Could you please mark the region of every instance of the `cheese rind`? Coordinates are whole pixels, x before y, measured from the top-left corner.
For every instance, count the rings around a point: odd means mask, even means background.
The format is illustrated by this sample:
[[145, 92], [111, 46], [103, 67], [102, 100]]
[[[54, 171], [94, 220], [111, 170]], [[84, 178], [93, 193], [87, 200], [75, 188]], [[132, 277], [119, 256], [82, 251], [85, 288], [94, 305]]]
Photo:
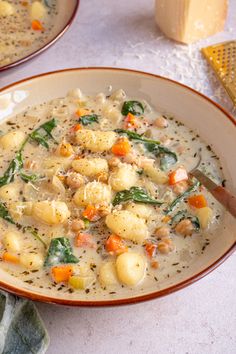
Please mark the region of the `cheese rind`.
[[228, 0], [156, 0], [156, 22], [165, 35], [170, 38], [187, 44], [195, 42], [200, 39], [205, 38], [223, 30], [227, 14], [228, 4]]

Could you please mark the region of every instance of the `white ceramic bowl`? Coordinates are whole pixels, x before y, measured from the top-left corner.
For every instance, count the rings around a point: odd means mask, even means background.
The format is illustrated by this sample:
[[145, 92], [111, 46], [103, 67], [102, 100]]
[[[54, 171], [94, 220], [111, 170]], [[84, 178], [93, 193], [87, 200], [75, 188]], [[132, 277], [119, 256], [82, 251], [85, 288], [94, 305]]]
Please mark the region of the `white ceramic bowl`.
[[[232, 117], [222, 108], [201, 94], [183, 85], [165, 78], [146, 73], [122, 69], [102, 68], [83, 68], [81, 69], [72, 69], [40, 75], [16, 83], [0, 90], [0, 119], [6, 119], [25, 109], [28, 105], [34, 105], [48, 100], [66, 95], [67, 91], [73, 88], [79, 87], [88, 94], [94, 94], [98, 92], [108, 92], [108, 86], [112, 85], [113, 89], [123, 88], [129, 96], [146, 99], [156, 109], [173, 114], [185, 124], [195, 130], [207, 143], [211, 144], [221, 160], [227, 184], [231, 191], [236, 193], [236, 173], [235, 152], [236, 132], [235, 123]], [[232, 253], [236, 246], [236, 222], [229, 214], [225, 213], [222, 223], [214, 239], [205, 252], [187, 269], [182, 272], [151, 288], [147, 288], [142, 291], [135, 289], [132, 295], [125, 291], [121, 298], [110, 294], [102, 297], [81, 298], [80, 292], [64, 295], [52, 295], [49, 291], [34, 288], [5, 273], [0, 268], [0, 287], [16, 294], [36, 300], [68, 305], [91, 306], [102, 306], [132, 303], [150, 299], [169, 294], [190, 284], [201, 278], [218, 266]]]
[[1, 67], [0, 68], [0, 72], [19, 65], [31, 59], [42, 52], [47, 49], [52, 45], [68, 30], [74, 19], [77, 13], [79, 6], [80, 0], [57, 0], [57, 6], [58, 12], [55, 18], [54, 26], [49, 36], [47, 42], [43, 46], [39, 46], [35, 51], [24, 57]]

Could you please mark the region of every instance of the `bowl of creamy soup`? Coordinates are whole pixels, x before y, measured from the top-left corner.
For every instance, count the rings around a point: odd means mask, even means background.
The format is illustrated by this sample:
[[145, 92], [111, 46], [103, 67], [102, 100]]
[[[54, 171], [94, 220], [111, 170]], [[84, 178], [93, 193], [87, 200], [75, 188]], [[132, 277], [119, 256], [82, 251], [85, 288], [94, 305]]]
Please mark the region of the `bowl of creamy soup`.
[[2, 71], [26, 61], [46, 49], [62, 36], [69, 27], [75, 17], [79, 4], [79, 0], [28, 0], [24, 1], [20, 0], [0, 0], [0, 71]]
[[85, 68], [59, 71], [30, 78], [0, 90], [0, 287], [11, 292], [36, 300], [69, 305], [112, 305], [130, 303], [151, 299], [168, 294], [192, 283], [210, 272], [230, 255], [235, 247], [235, 221], [199, 182], [188, 174], [197, 163], [199, 149], [202, 156], [200, 169], [217, 183], [235, 191], [236, 165], [233, 161], [236, 132], [234, 121], [221, 107], [195, 91], [171, 80], [150, 74], [122, 69]]

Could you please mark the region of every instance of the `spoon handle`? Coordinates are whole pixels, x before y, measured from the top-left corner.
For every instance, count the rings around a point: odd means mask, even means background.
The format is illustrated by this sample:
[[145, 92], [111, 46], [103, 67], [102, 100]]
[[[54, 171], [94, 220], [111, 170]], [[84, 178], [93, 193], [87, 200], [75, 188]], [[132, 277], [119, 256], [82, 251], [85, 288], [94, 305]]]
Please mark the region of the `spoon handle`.
[[191, 171], [191, 174], [201, 182], [201, 184], [205, 186], [215, 198], [218, 202], [222, 204], [230, 214], [236, 218], [236, 196], [233, 195], [225, 188], [216, 184], [208, 177], [203, 173], [199, 170], [197, 169], [193, 171]]

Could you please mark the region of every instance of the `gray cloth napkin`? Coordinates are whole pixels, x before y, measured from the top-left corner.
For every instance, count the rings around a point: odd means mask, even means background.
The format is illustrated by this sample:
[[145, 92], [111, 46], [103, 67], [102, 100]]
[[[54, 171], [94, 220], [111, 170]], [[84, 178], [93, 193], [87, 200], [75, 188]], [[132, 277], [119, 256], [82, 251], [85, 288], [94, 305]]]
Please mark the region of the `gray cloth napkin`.
[[46, 329], [33, 302], [16, 297], [0, 290], [0, 354], [44, 354], [48, 348], [49, 342], [49, 337]]

